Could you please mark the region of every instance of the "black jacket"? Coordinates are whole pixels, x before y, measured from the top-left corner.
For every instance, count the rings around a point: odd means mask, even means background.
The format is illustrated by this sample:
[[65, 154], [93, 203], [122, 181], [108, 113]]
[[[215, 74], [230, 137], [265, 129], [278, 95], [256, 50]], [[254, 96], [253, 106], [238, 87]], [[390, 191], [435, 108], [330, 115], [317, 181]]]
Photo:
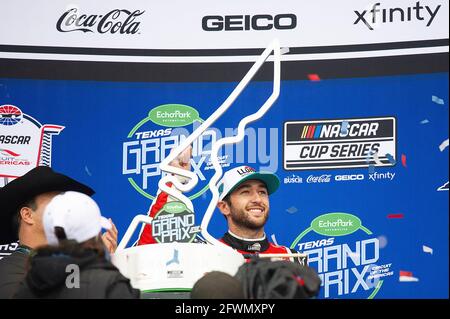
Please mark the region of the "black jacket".
[[15, 298], [33, 299], [37, 298], [44, 299], [136, 299], [140, 297], [140, 290], [133, 289], [128, 279], [122, 275], [116, 267], [104, 258], [99, 256], [97, 252], [90, 250], [75, 253], [62, 250], [44, 250], [38, 250], [36, 255], [31, 259], [31, 267], [25, 279], [22, 283], [14, 297]]
[[26, 265], [30, 251], [28, 247], [23, 246], [19, 246], [19, 248], [10, 255], [3, 258], [0, 262], [0, 299], [8, 299], [12, 298], [14, 294], [17, 290], [20, 284], [25, 277], [26, 273]]

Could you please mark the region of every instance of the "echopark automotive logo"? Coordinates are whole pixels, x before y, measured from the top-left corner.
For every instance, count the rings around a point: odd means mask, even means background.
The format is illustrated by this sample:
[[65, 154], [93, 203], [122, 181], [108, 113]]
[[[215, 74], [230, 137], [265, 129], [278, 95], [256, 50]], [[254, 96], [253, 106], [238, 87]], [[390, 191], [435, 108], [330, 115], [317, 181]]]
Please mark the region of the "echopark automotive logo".
[[137, 10], [131, 11], [124, 9], [115, 9], [103, 15], [80, 13], [78, 8], [72, 8], [63, 13], [57, 22], [56, 27], [59, 32], [66, 32], [81, 31], [85, 33], [89, 32], [93, 33], [96, 31], [101, 34], [109, 33], [113, 34], [117, 33], [124, 34], [135, 34], [139, 32], [140, 22], [135, 20], [142, 15], [145, 11]]
[[297, 26], [297, 15], [290, 13], [282, 14], [272, 15], [268, 14], [246, 15], [210, 15], [202, 17], [202, 29], [205, 31], [250, 31], [248, 30], [258, 31], [273, 30], [271, 29], [284, 30], [295, 29]]
[[415, 6], [407, 7], [398, 7], [384, 8], [382, 3], [378, 2], [365, 10], [354, 10], [354, 12], [357, 16], [357, 18], [354, 22], [354, 26], [362, 22], [368, 29], [373, 31], [375, 26], [380, 24], [410, 21], [419, 21], [426, 23], [426, 27], [430, 26], [437, 15], [441, 5], [437, 5], [436, 7], [431, 7], [427, 5], [421, 5], [421, 1], [416, 1]]

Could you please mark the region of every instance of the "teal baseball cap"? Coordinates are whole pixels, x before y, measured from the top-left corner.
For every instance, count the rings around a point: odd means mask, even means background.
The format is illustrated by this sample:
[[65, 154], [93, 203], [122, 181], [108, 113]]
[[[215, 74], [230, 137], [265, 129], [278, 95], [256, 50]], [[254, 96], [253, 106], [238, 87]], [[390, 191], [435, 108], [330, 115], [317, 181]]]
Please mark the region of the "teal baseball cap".
[[280, 184], [280, 180], [275, 174], [268, 172], [257, 172], [254, 168], [247, 166], [240, 166], [235, 168], [234, 168], [227, 171], [219, 182], [218, 184], [219, 196], [219, 200], [223, 200], [226, 196], [236, 189], [239, 185], [248, 180], [259, 180], [263, 182], [266, 186], [269, 195], [275, 192], [278, 188]]

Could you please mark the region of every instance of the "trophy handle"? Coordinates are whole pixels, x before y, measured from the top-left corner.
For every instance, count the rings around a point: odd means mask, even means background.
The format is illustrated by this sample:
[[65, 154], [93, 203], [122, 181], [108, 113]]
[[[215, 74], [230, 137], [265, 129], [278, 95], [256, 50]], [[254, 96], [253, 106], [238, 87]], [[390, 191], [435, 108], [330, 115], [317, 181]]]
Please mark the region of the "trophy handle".
[[119, 244], [115, 252], [124, 250], [128, 243], [131, 237], [140, 223], [143, 223], [151, 225], [153, 218], [145, 215], [139, 214], [141, 215], [136, 215], [133, 219], [126, 232]]

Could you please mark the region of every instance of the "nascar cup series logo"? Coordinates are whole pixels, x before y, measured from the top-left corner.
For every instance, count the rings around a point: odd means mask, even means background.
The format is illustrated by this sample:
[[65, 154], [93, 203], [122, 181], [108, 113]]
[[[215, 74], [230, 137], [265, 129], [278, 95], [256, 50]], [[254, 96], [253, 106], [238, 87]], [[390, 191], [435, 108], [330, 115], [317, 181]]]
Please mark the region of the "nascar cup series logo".
[[0, 105], [0, 177], [9, 178], [15, 178], [23, 175], [33, 168], [40, 165], [47, 166], [51, 166], [51, 158], [52, 136], [57, 135], [65, 128], [58, 125], [40, 124], [37, 120], [21, 111], [17, 106], [11, 105]]
[[394, 117], [384, 117], [380, 118], [339, 119], [329, 120], [295, 121], [284, 122], [284, 170], [310, 170], [321, 169], [366, 167], [370, 165], [379, 166], [394, 166], [396, 161], [396, 122]]
[[191, 242], [195, 239], [196, 233], [200, 232], [199, 226], [195, 226], [195, 217], [193, 212], [188, 209], [184, 203], [180, 202], [171, 202], [164, 205], [162, 209], [156, 214], [151, 224], [153, 236], [158, 243], [185, 242]]
[[367, 228], [363, 226], [362, 222], [357, 216], [346, 213], [337, 212], [320, 215], [312, 221], [310, 227], [302, 232], [292, 243], [290, 247], [308, 255], [308, 265], [316, 269], [322, 281], [321, 298], [374, 298], [382, 287], [384, 280], [394, 274], [391, 270], [392, 264], [381, 261], [379, 239]]

